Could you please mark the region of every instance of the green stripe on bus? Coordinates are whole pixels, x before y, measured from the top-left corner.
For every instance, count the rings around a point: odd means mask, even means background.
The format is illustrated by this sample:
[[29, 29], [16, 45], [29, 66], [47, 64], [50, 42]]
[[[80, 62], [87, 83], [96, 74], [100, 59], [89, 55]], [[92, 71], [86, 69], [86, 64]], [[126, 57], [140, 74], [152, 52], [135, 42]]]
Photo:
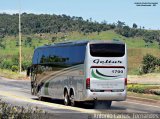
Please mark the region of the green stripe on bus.
[[109, 79], [97, 76], [93, 70], [93, 68], [91, 73], [93, 78], [95, 78], [101, 80], [110, 80], [117, 79], [119, 78], [115, 78]]
[[44, 91], [45, 95], [49, 95], [48, 90], [49, 85], [49, 81], [45, 83], [45, 87]]

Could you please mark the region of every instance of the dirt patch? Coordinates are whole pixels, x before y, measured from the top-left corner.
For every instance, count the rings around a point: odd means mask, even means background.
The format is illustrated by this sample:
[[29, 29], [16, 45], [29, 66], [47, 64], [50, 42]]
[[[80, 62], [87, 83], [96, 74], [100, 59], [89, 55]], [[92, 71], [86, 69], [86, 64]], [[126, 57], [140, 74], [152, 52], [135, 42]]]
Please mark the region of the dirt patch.
[[160, 85], [160, 74], [148, 74], [144, 75], [128, 75], [128, 83], [132, 83], [145, 84], [151, 84]]

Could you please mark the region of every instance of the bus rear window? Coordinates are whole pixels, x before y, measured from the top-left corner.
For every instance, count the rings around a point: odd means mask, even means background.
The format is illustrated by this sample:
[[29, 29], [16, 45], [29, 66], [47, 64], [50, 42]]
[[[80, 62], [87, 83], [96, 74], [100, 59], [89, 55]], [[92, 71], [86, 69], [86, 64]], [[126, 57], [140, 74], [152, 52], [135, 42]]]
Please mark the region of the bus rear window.
[[110, 43], [106, 44], [102, 43], [100, 44], [90, 44], [90, 52], [91, 56], [96, 57], [120, 57], [124, 56], [125, 52], [125, 45], [123, 44], [108, 44]]

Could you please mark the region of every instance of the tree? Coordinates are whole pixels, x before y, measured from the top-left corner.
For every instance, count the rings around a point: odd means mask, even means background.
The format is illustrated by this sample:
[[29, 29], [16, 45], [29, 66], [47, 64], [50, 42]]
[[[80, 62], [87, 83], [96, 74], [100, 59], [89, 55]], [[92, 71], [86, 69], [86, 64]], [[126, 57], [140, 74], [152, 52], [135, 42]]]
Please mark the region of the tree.
[[123, 28], [122, 35], [126, 37], [130, 37], [129, 36], [130, 29], [129, 26], [124, 26]]
[[144, 35], [144, 38], [143, 38], [146, 43], [153, 43], [153, 41], [158, 41], [160, 36], [159, 37], [159, 33], [154, 31], [146, 31]]
[[138, 27], [137, 24], [133, 23], [133, 28], [136, 29]]
[[118, 21], [117, 24], [117, 28], [123, 28], [123, 27], [125, 24], [125, 22]]
[[158, 46], [159, 44], [159, 50], [160, 48], [160, 35], [158, 39], [157, 37]]
[[[37, 34], [46, 33], [52, 33], [76, 31], [81, 32], [87, 31], [88, 33], [95, 32], [99, 32], [99, 28], [102, 31], [112, 29], [116, 26], [112, 25], [110, 25], [106, 23], [93, 22], [92, 19], [86, 20], [85, 21], [82, 17], [78, 17], [74, 16], [72, 17], [62, 14], [63, 15], [58, 15], [52, 14], [54, 15], [45, 14], [35, 15], [37, 14], [32, 14], [22, 13], [22, 33], [25, 34], [32, 34], [39, 33]], [[0, 14], [0, 33], [2, 33], [1, 30], [3, 30], [4, 34], [9, 35], [15, 35], [15, 37], [18, 33], [18, 14], [8, 15], [10, 14]], [[119, 22], [119, 24], [123, 25], [123, 22]]]
[[5, 29], [4, 28], [0, 28], [0, 39], [4, 38], [5, 34]]
[[0, 38], [0, 48], [1, 48], [5, 49], [6, 47], [4, 43], [4, 39], [2, 38]]

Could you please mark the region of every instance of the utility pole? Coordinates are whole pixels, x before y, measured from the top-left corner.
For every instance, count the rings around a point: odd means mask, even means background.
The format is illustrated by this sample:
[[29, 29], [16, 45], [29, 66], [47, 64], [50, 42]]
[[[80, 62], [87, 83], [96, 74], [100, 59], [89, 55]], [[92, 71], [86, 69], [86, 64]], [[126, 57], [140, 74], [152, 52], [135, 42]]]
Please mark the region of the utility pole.
[[21, 0], [19, 0], [19, 71], [21, 74], [21, 70], [22, 64], [21, 65], [22, 59], [21, 55], [22, 55], [21, 49], [22, 51], [21, 46]]

